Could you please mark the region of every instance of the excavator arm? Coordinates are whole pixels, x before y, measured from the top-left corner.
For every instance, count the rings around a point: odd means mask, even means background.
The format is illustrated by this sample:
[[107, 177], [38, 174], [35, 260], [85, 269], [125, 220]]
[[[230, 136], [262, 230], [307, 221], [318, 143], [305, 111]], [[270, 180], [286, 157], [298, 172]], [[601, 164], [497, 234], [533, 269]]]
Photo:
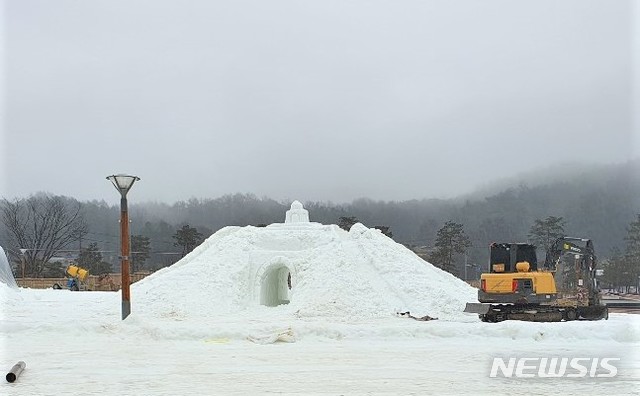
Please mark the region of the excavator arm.
[[[561, 237], [554, 241], [546, 253], [544, 268], [548, 270], [552, 270], [557, 267], [558, 261], [566, 254], [571, 254], [584, 256], [590, 260], [588, 261], [595, 263], [595, 257], [592, 240], [588, 239], [569, 237]], [[578, 245], [577, 242], [585, 243], [585, 246]]]
[[597, 262], [594, 250], [593, 243], [590, 239], [569, 237], [562, 237], [555, 240], [546, 253], [544, 268], [548, 270], [555, 271], [558, 269], [560, 260], [563, 260], [567, 255], [575, 257], [576, 263], [576, 271], [579, 283], [580, 282], [579, 286], [584, 287], [587, 291], [590, 305], [598, 305], [600, 302], [600, 295], [596, 280], [596, 266]]

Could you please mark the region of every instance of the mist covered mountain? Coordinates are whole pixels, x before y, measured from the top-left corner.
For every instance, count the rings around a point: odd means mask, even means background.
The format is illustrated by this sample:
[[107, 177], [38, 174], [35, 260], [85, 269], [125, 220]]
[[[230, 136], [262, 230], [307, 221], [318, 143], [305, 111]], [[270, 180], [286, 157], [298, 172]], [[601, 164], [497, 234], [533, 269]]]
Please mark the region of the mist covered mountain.
[[[462, 224], [473, 245], [469, 250], [469, 260], [480, 264], [485, 262], [489, 243], [496, 241], [526, 242], [529, 230], [535, 220], [553, 216], [564, 217], [566, 235], [593, 239], [599, 257], [607, 257], [614, 247], [624, 248], [626, 229], [640, 211], [640, 160], [613, 165], [591, 165], [569, 164], [551, 167], [495, 182], [465, 196], [454, 199], [429, 199], [394, 202], [359, 199], [347, 204], [340, 205], [329, 202], [304, 202], [312, 221], [328, 224], [337, 224], [341, 216], [354, 216], [367, 227], [382, 225], [389, 226], [397, 242], [415, 246], [433, 246], [438, 229], [449, 219]], [[156, 202], [130, 203], [131, 235], [141, 234], [151, 238], [152, 257], [149, 264], [152, 268], [171, 264], [177, 259], [173, 236], [178, 228], [185, 224], [195, 227], [206, 236], [227, 225], [258, 225], [284, 221], [284, 216], [291, 202], [282, 202], [249, 194], [233, 194], [216, 198], [192, 199], [171, 204]], [[96, 242], [106, 253], [105, 258], [117, 261], [119, 208], [100, 201], [83, 202], [90, 232], [83, 243]], [[1, 240], [5, 246], [10, 242], [4, 229]]]

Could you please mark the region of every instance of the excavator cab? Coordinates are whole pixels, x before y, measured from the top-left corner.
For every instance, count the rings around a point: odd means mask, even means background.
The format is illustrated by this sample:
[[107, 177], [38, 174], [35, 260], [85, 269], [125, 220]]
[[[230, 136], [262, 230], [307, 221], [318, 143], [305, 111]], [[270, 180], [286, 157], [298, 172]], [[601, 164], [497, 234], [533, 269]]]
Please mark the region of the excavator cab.
[[531, 303], [540, 304], [549, 303], [555, 299], [556, 293], [554, 278], [551, 272], [538, 270], [537, 258], [535, 245], [523, 243], [491, 243], [490, 248], [490, 273], [481, 274], [481, 287], [478, 293], [478, 300], [482, 303], [516, 303], [527, 304]]
[[518, 263], [529, 263], [529, 271], [536, 271], [538, 267], [536, 251], [536, 246], [534, 245], [522, 243], [492, 243], [490, 246], [490, 273], [501, 273], [518, 272], [516, 267]]

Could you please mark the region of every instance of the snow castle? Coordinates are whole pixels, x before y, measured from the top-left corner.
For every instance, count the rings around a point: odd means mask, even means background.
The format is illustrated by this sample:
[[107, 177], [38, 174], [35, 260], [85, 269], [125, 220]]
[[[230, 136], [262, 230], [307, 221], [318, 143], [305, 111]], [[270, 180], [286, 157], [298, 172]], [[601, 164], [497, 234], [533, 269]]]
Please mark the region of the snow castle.
[[384, 235], [378, 229], [370, 229], [358, 223], [347, 232], [334, 224], [326, 225], [310, 221], [309, 213], [300, 202], [294, 201], [285, 215], [284, 223], [275, 223], [264, 227], [244, 226], [231, 226], [220, 229], [180, 261], [157, 272], [132, 286], [132, 292], [138, 296], [137, 301], [154, 315], [208, 316], [231, 315], [249, 311], [263, 316], [275, 312], [301, 317], [322, 317], [343, 318], [382, 317], [393, 315], [399, 310], [443, 318], [461, 316], [465, 303], [475, 298], [475, 290], [464, 282], [424, 261], [407, 248]]

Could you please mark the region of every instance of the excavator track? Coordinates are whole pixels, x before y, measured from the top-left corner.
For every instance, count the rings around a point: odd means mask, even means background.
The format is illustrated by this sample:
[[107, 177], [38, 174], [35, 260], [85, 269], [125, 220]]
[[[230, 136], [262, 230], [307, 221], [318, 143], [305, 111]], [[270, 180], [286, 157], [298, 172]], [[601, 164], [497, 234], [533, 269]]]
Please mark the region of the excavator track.
[[537, 305], [520, 305], [498, 304], [496, 305], [490, 305], [485, 313], [479, 314], [480, 319], [484, 322], [489, 322], [494, 323], [506, 320], [513, 320], [537, 322], [554, 322], [578, 320], [595, 320], [608, 319], [608, 310], [606, 306], [570, 307], [547, 306]]

